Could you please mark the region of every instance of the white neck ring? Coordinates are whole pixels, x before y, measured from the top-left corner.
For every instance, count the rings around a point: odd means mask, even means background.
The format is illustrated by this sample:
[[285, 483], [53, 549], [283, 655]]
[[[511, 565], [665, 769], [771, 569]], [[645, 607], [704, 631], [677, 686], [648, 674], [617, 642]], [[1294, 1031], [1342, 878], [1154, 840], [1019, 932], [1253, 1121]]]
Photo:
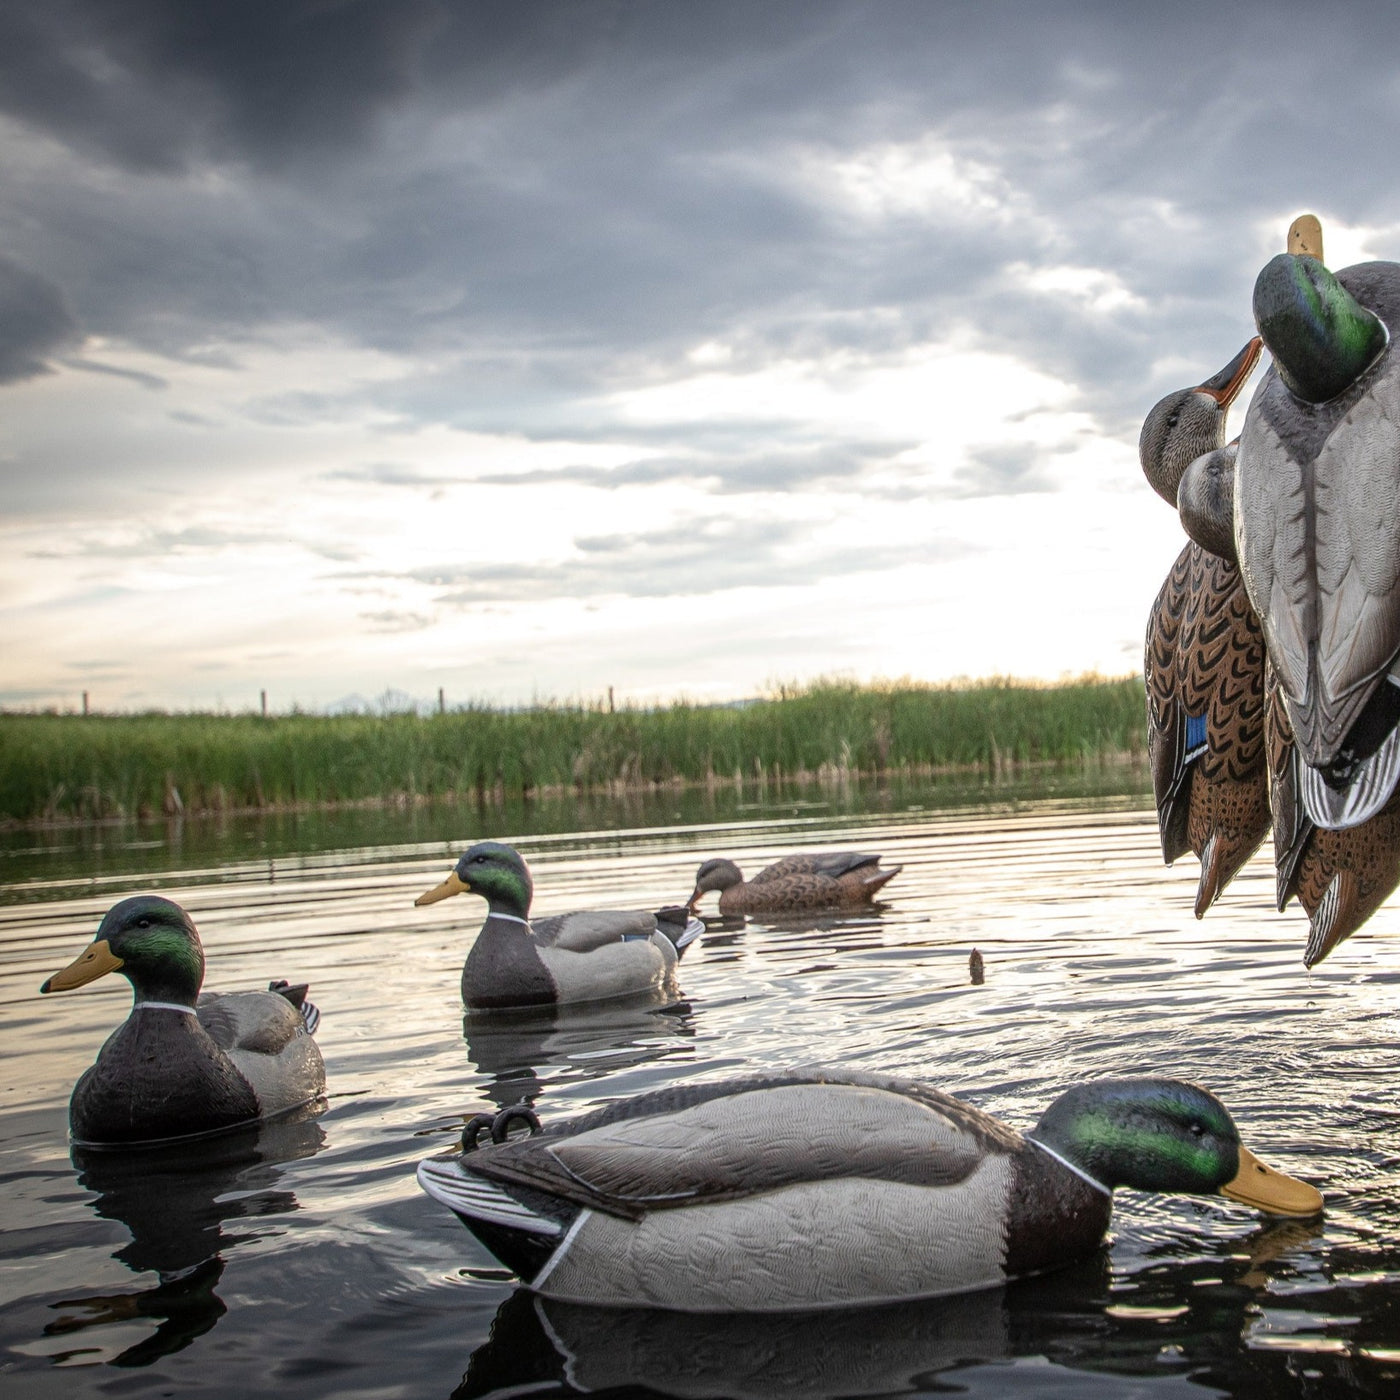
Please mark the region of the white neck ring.
[[135, 1002], [132, 1011], [146, 1009], [175, 1011], [193, 1016], [197, 1015], [196, 1008], [187, 1005], [164, 1001], [144, 1000]]
[[1042, 1142], [1032, 1137], [1027, 1137], [1027, 1140], [1079, 1177], [1096, 1190], [1111, 1198], [1113, 1193], [1111, 1189], [1099, 1181], [1084, 1170]]

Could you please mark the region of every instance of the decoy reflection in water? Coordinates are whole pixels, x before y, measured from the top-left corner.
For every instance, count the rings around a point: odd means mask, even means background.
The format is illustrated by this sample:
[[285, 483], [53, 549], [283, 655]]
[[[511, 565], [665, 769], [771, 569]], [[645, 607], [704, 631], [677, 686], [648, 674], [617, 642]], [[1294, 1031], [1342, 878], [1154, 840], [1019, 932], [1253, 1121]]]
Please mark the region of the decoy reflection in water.
[[1242, 1146], [1232, 1118], [1216, 1098], [1195, 1086], [1167, 1079], [1107, 1080], [1083, 1084], [1059, 1096], [1025, 1138], [973, 1107], [916, 1081], [832, 1068], [680, 1086], [634, 1097], [521, 1140], [504, 1141], [420, 1164], [419, 1181], [534, 1291], [567, 1301], [700, 1312], [765, 1312], [853, 1306], [976, 1290], [1087, 1257], [1097, 1250], [1109, 1222], [1113, 1187], [1221, 1195], [1273, 1214], [1310, 1217], [1322, 1210], [1322, 1196], [1311, 1186], [1269, 1170]]
[[544, 1090], [545, 1084], [594, 1079], [692, 1050], [695, 1031], [691, 1009], [686, 1003], [673, 1001], [658, 990], [641, 998], [572, 1007], [546, 1019], [539, 1011], [520, 1018], [497, 1012], [483, 1016], [468, 1012], [462, 1022], [468, 1055], [474, 1069], [487, 1079], [480, 1091], [501, 1109], [524, 1100], [532, 1103]]
[[266, 992], [201, 993], [205, 957], [195, 925], [180, 905], [158, 896], [142, 895], [122, 900], [104, 915], [93, 942], [71, 965], [47, 979], [40, 989], [44, 993], [78, 988], [114, 970], [131, 982], [135, 999], [129, 1018], [102, 1045], [95, 1064], [80, 1077], [70, 1099], [70, 1126], [74, 1142], [91, 1145], [127, 1146], [219, 1132], [290, 1112], [320, 1097], [325, 1087], [324, 1065], [312, 1036], [320, 1013], [305, 997], [307, 988], [274, 981]]
[[[59, 1315], [44, 1328], [45, 1336], [82, 1336], [83, 1349], [91, 1351], [103, 1327], [147, 1320], [154, 1330], [109, 1358], [110, 1365], [138, 1368], [179, 1351], [215, 1327], [228, 1308], [216, 1291], [230, 1250], [270, 1233], [263, 1221], [298, 1209], [296, 1194], [281, 1185], [278, 1165], [313, 1155], [324, 1143], [324, 1133], [314, 1118], [323, 1105], [310, 1105], [276, 1122], [233, 1131], [218, 1140], [120, 1152], [73, 1148], [79, 1186], [97, 1194], [89, 1204], [96, 1215], [122, 1223], [132, 1238], [112, 1256], [137, 1273], [154, 1273], [158, 1282], [147, 1288], [66, 1298], [50, 1305]], [[248, 1229], [230, 1234], [223, 1226], [227, 1220], [245, 1222]]]
[[465, 892], [486, 899], [489, 913], [464, 964], [460, 989], [467, 1008], [481, 1010], [541, 1007], [635, 996], [660, 989], [675, 991], [675, 972], [683, 950], [705, 929], [684, 907], [655, 911], [585, 911], [529, 919], [534, 887], [528, 865], [512, 847], [493, 841], [476, 843], [463, 854], [446, 880], [414, 901], [419, 907]]
[[1288, 252], [1272, 260], [1256, 279], [1254, 308], [1259, 330], [1274, 359], [1246, 414], [1236, 473], [1235, 533], [1245, 586], [1263, 627], [1271, 671], [1270, 758], [1279, 908], [1297, 895], [1311, 921], [1305, 961], [1312, 967], [1370, 916], [1400, 880], [1400, 529], [1400, 363], [1390, 345], [1400, 311], [1400, 264], [1367, 262], [1330, 274], [1317, 257]]
[[737, 864], [726, 858], [709, 859], [700, 865], [689, 908], [696, 909], [705, 892], [720, 891], [719, 910], [723, 914], [800, 912], [867, 905], [903, 867], [880, 868], [879, 854], [841, 851], [817, 853], [796, 853], [782, 857], [746, 882]]
[[1144, 654], [1149, 752], [1164, 860], [1170, 865], [1190, 848], [1202, 862], [1194, 913], [1201, 918], [1260, 843], [1269, 827], [1268, 774], [1264, 744], [1264, 644], [1235, 562], [1232, 531], [1234, 447], [1225, 445], [1227, 413], [1258, 361], [1261, 343], [1256, 337], [1210, 380], [1164, 397], [1146, 417], [1138, 444], [1143, 471], [1153, 488], [1178, 509], [1190, 538], [1176, 559], [1149, 615]]

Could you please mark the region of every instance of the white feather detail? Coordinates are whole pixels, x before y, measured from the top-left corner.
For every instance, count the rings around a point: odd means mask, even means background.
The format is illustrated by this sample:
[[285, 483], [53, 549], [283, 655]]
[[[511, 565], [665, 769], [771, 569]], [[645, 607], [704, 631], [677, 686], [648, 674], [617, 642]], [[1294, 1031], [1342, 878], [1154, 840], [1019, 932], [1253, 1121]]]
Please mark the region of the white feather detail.
[[193, 1007], [181, 1004], [163, 1001], [148, 1000], [135, 1002], [132, 1011], [145, 1009], [174, 1011], [193, 1016], [197, 1016], [197, 1010]]
[[544, 1235], [557, 1236], [564, 1232], [560, 1223], [532, 1211], [489, 1180], [464, 1172], [456, 1162], [428, 1160], [420, 1163], [417, 1172], [418, 1184], [430, 1197], [457, 1213], [481, 1221]]
[[1375, 815], [1386, 805], [1400, 780], [1400, 726], [1396, 726], [1374, 754], [1367, 759], [1354, 779], [1345, 789], [1338, 791], [1329, 786], [1318, 771], [1303, 763], [1298, 764], [1302, 801], [1309, 817], [1317, 826], [1331, 830], [1347, 829], [1358, 825]]

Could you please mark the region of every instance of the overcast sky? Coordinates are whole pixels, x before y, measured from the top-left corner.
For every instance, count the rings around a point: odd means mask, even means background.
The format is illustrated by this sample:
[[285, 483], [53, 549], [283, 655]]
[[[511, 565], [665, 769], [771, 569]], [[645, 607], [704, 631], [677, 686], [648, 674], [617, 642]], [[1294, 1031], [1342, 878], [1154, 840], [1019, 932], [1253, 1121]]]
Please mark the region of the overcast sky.
[[1323, 217], [1329, 265], [1400, 254], [1400, 19], [1391, 7], [946, 3], [930, 0], [559, 0], [0, 0], [0, 705], [182, 708], [320, 707], [353, 692], [516, 702], [537, 698], [724, 699], [811, 677], [1058, 676], [1138, 671], [1146, 610], [1184, 537], [1137, 468], [1136, 432], [1155, 398], [1218, 370], [1249, 338], [1251, 284], [1301, 210]]

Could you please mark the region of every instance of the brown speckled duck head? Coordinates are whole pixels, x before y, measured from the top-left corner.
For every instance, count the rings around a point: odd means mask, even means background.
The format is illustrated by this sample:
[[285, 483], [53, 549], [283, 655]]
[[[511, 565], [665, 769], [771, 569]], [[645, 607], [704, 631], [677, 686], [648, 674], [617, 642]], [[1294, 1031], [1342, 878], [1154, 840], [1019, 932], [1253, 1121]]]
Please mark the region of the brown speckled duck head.
[[713, 891], [725, 891], [743, 883], [743, 877], [739, 867], [731, 860], [724, 858], [713, 858], [701, 864], [697, 872], [695, 888], [689, 902], [689, 908], [694, 911], [705, 893]]
[[1188, 536], [1205, 550], [1231, 563], [1238, 562], [1233, 530], [1235, 472], [1239, 443], [1237, 439], [1226, 446], [1203, 454], [1192, 461], [1181, 478], [1177, 501], [1179, 517]]
[[1224, 447], [1228, 412], [1258, 362], [1262, 347], [1260, 337], [1255, 337], [1220, 371], [1197, 386], [1172, 392], [1155, 404], [1144, 421], [1139, 440], [1140, 463], [1150, 485], [1175, 508], [1183, 474], [1197, 457]]

